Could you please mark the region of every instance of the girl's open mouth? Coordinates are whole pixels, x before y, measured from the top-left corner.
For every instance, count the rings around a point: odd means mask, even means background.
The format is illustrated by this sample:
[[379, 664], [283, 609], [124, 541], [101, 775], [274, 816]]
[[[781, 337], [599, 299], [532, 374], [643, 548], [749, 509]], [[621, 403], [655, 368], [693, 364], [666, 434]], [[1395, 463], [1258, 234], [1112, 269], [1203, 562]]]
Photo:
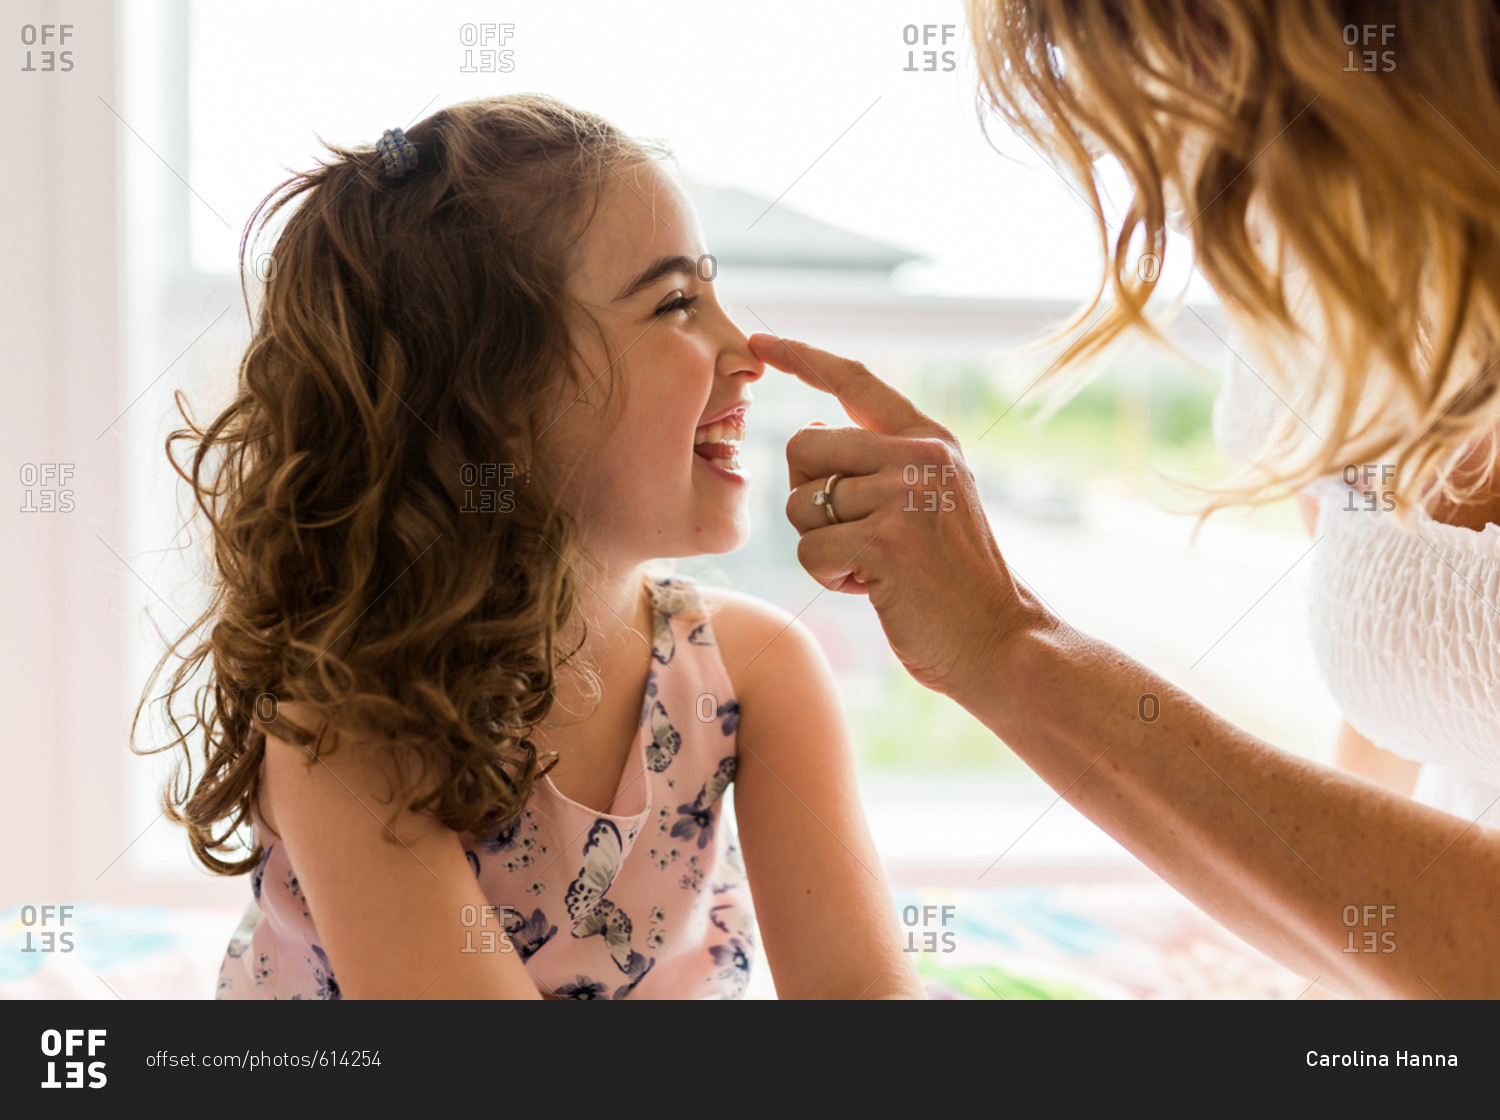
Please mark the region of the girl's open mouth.
[[694, 453], [714, 466], [727, 471], [738, 471], [740, 467], [738, 455], [746, 431], [745, 409], [741, 408], [713, 422], [697, 428], [694, 439]]

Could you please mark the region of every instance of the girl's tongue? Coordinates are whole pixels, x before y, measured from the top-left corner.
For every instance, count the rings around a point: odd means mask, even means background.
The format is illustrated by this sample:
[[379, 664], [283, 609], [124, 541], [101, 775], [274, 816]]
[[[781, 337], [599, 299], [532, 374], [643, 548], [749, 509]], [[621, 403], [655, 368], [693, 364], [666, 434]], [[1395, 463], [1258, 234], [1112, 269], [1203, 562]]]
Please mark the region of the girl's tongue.
[[737, 413], [726, 418], [698, 428], [695, 433], [694, 453], [718, 466], [731, 470], [738, 470], [738, 452], [745, 430], [743, 413]]

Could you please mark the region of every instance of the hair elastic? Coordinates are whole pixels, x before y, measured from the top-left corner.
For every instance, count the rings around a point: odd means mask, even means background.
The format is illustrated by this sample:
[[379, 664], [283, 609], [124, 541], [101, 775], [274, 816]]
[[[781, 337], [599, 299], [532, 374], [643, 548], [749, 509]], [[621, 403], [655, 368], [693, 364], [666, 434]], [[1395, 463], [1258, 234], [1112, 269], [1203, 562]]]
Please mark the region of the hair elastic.
[[393, 178], [398, 178], [408, 173], [416, 167], [419, 159], [416, 147], [406, 138], [402, 128], [387, 129], [374, 147], [381, 154], [386, 175]]

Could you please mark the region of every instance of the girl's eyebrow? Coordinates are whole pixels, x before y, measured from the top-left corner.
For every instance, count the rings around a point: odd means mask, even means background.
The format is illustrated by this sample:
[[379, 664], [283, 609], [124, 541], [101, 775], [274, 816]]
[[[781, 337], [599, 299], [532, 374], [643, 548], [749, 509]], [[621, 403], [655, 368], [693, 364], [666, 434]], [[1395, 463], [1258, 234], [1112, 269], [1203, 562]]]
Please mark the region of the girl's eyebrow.
[[616, 298], [616, 303], [629, 298], [645, 287], [664, 276], [675, 273], [693, 274], [695, 269], [694, 261], [685, 254], [673, 257], [666, 257], [656, 260], [637, 276]]

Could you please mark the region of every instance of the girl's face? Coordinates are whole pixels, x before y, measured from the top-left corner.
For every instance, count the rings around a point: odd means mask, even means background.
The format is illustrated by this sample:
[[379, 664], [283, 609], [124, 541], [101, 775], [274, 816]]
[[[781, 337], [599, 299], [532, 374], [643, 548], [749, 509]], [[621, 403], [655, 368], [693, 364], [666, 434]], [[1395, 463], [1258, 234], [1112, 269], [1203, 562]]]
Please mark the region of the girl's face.
[[624, 566], [654, 558], [728, 552], [748, 537], [747, 477], [736, 459], [751, 400], [750, 385], [764, 374], [764, 365], [751, 355], [745, 337], [719, 305], [710, 279], [717, 271], [705, 251], [695, 212], [675, 185], [654, 166], [613, 176], [579, 251], [568, 290], [599, 324], [576, 323], [573, 336], [581, 381], [563, 392], [543, 438], [542, 451], [563, 477], [562, 501], [579, 522], [586, 544], [599, 559]]

